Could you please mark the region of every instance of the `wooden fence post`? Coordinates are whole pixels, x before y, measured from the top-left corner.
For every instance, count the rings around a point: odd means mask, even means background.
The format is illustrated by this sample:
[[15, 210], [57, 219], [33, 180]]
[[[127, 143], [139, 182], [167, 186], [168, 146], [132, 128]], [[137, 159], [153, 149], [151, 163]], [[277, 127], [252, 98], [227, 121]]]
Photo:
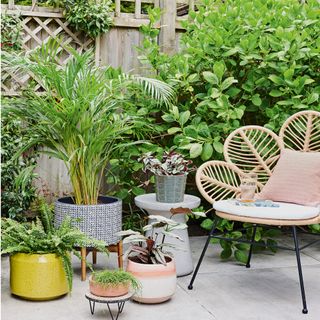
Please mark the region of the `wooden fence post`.
[[160, 0], [160, 7], [162, 11], [160, 26], [159, 43], [162, 52], [169, 54], [173, 54], [175, 51], [175, 44], [176, 38], [175, 40], [176, 35], [175, 28], [176, 17], [177, 7], [175, 0]]

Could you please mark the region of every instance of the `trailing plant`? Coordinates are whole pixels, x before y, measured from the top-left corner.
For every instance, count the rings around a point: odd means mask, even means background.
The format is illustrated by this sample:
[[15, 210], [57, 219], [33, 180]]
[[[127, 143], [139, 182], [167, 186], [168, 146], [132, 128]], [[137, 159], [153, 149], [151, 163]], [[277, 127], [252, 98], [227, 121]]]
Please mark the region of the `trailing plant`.
[[73, 271], [70, 252], [75, 254], [80, 260], [82, 256], [75, 250], [75, 246], [90, 246], [104, 252], [106, 251], [104, 242], [89, 238], [78, 229], [72, 227], [71, 217], [67, 217], [58, 228], [55, 228], [53, 222], [53, 208], [42, 200], [39, 206], [39, 215], [35, 222], [27, 223], [20, 223], [9, 218], [3, 218], [1, 225], [1, 241], [2, 245], [1, 254], [9, 253], [11, 255], [16, 253], [41, 254], [53, 253], [62, 258], [64, 268], [68, 282], [70, 292], [72, 288]]
[[18, 151], [32, 139], [32, 133], [23, 125], [21, 121], [10, 115], [3, 115], [1, 121], [1, 181], [2, 185], [1, 196], [1, 216], [8, 217], [15, 219], [25, 219], [24, 213], [28, 210], [32, 202], [36, 197], [36, 191], [32, 183], [36, 177], [34, 170], [37, 154], [35, 150], [29, 150], [16, 158], [13, 157]]
[[[137, 231], [129, 230], [118, 232], [118, 236], [124, 236], [123, 243], [125, 244], [130, 243], [131, 245], [124, 255], [125, 258], [129, 257], [140, 263], [147, 264], [166, 264], [167, 262], [166, 257], [172, 255], [164, 249], [167, 247], [172, 247], [172, 245], [164, 242], [167, 236], [176, 238], [177, 239], [183, 241], [179, 236], [174, 233], [174, 230], [179, 230], [187, 228], [187, 225], [158, 215], [150, 215], [148, 219], [155, 220], [142, 228], [144, 232], [150, 231], [151, 235], [147, 237], [139, 232]], [[159, 237], [160, 241], [157, 241]]]
[[1, 13], [1, 48], [2, 50], [11, 51], [17, 51], [21, 49], [22, 45], [22, 21], [19, 15], [9, 15], [5, 13]]
[[64, 67], [60, 66], [57, 62], [59, 55], [59, 43], [52, 41], [26, 55], [3, 54], [4, 68], [9, 68], [13, 72], [32, 72], [40, 82], [45, 90], [45, 94], [37, 95], [31, 90], [26, 91], [23, 98], [18, 103], [11, 101], [5, 108], [5, 112], [10, 112], [27, 123], [29, 129], [34, 133], [34, 137], [21, 151], [25, 150], [36, 144], [46, 147], [43, 152], [62, 160], [66, 164], [72, 185], [76, 204], [96, 204], [103, 176], [104, 170], [117, 151], [139, 142], [135, 133], [136, 128], [141, 126], [142, 117], [126, 112], [126, 107], [132, 103], [127, 100], [134, 93], [138, 99], [146, 99], [153, 100], [159, 103], [169, 104], [174, 94], [169, 86], [158, 80], [124, 74], [119, 74], [109, 67], [96, 67], [92, 50], [81, 54], [70, 48], [72, 55]]
[[144, 166], [144, 171], [149, 171], [157, 175], [184, 175], [189, 174], [187, 173], [196, 169], [192, 164], [192, 160], [185, 160], [183, 156], [172, 150], [168, 152], [165, 151], [162, 156], [161, 161], [151, 153], [144, 154], [139, 160], [143, 162]]
[[93, 281], [98, 284], [105, 287], [115, 287], [121, 285], [130, 285], [130, 286], [134, 291], [138, 291], [139, 290], [141, 286], [139, 281], [130, 273], [122, 270], [103, 270], [101, 271], [95, 271], [92, 273]]
[[112, 19], [111, 15], [112, 7], [112, 2], [109, 0], [103, 0], [99, 1], [91, 0], [64, 0], [64, 14], [68, 22], [78, 30], [83, 31], [91, 37], [95, 38], [101, 34], [108, 31], [112, 24]]

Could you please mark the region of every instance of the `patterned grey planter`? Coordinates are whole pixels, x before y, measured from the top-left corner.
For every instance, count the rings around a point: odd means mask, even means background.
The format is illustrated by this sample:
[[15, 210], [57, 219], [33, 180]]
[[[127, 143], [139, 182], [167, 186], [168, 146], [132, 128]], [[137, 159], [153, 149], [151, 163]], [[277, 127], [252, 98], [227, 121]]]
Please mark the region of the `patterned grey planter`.
[[161, 175], [155, 175], [156, 187], [156, 199], [158, 202], [171, 203], [183, 202], [186, 185], [187, 175], [175, 175], [171, 176]]
[[72, 224], [77, 227], [87, 235], [96, 239], [104, 241], [108, 245], [119, 243], [120, 238], [115, 234], [121, 230], [122, 226], [122, 200], [114, 197], [104, 196], [99, 196], [99, 204], [95, 205], [75, 205], [71, 197], [66, 197], [58, 199], [55, 203], [55, 213], [54, 222], [56, 226], [59, 226], [65, 217], [65, 216], [69, 216], [73, 219]]

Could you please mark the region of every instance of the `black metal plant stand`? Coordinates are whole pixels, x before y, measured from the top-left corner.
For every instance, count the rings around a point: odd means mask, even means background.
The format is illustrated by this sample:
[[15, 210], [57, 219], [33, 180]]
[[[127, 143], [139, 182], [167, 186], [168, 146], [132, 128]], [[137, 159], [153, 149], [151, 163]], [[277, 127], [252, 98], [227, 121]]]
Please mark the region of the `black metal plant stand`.
[[[278, 245], [263, 245], [260, 243], [256, 243], [254, 239], [255, 239], [256, 228], [259, 226], [256, 224], [250, 227], [244, 228], [240, 230], [244, 230], [249, 228], [253, 228], [253, 232], [252, 236], [250, 240], [242, 239], [235, 239], [231, 238], [223, 237], [226, 233], [215, 234], [215, 230], [219, 220], [219, 218], [215, 217], [212, 228], [208, 236], [205, 244], [196, 267], [191, 279], [188, 289], [191, 290], [193, 289], [193, 285], [203, 259], [211, 239], [212, 238], [220, 239], [233, 242], [246, 243], [250, 244], [250, 247], [246, 267], [250, 269], [250, 262], [252, 254], [253, 246], [268, 247], [272, 247], [286, 250], [295, 251], [296, 255], [300, 286], [302, 301], [303, 308], [301, 313], [307, 314], [308, 312], [306, 300], [302, 270], [300, 256], [300, 251], [320, 241], [320, 239], [315, 240], [301, 247], [299, 245], [297, 234], [296, 226], [292, 226], [292, 232], [294, 243], [294, 248]], [[317, 236], [320, 236], [319, 234], [311, 234]], [[307, 232], [303, 232], [301, 233], [310, 234]]]
[[[96, 302], [99, 303], [103, 303], [107, 304], [108, 309], [112, 320], [117, 320], [119, 316], [122, 312], [126, 301], [127, 301], [132, 297], [133, 293], [129, 292], [128, 294], [122, 296], [116, 297], [102, 297], [94, 295], [91, 293], [86, 293], [85, 296], [88, 299], [91, 313], [93, 315], [95, 310], [95, 306]], [[117, 312], [115, 316], [114, 316], [110, 307], [110, 304], [117, 304]]]

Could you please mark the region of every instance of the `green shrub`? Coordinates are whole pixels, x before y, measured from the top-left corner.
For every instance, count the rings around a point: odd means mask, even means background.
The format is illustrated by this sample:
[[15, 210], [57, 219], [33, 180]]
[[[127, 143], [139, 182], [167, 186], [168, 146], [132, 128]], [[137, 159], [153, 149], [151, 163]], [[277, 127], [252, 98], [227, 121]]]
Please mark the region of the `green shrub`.
[[64, 0], [64, 13], [67, 20], [73, 26], [78, 30], [83, 31], [88, 35], [93, 38], [99, 36], [99, 35], [108, 31], [112, 23], [112, 18], [110, 14], [112, 10], [111, 1], [107, 0], [103, 0], [100, 2], [96, 2], [92, 0]]
[[6, 217], [22, 219], [24, 217], [23, 213], [29, 209], [31, 202], [36, 198], [35, 188], [32, 186], [32, 182], [35, 176], [33, 172], [36, 162], [36, 154], [32, 151], [25, 153], [17, 159], [12, 158], [29, 141], [30, 137], [30, 132], [23, 127], [21, 121], [13, 119], [10, 115], [8, 117], [3, 116], [1, 120], [1, 136], [2, 140], [1, 153], [1, 180], [2, 188], [1, 215]]
[[189, 151], [191, 158], [197, 158], [202, 161], [214, 158], [221, 158], [222, 144], [229, 133], [240, 126], [250, 124], [263, 125], [277, 132], [286, 118], [297, 111], [304, 109], [319, 110], [320, 76], [320, 5], [318, 1], [312, 0], [303, 5], [296, 0], [249, 0], [217, 1], [204, 0], [198, 7], [198, 12], [190, 12], [190, 20], [183, 23], [187, 31], [181, 36], [180, 51], [172, 56], [161, 53], [157, 42], [158, 30], [151, 27], [152, 23], [159, 19], [159, 11], [150, 11], [151, 25], [140, 28], [146, 37], [143, 43], [141, 60], [151, 64], [161, 79], [175, 85], [178, 96], [175, 106], [162, 116], [163, 120], [171, 125], [167, 133], [174, 135], [173, 144]]

